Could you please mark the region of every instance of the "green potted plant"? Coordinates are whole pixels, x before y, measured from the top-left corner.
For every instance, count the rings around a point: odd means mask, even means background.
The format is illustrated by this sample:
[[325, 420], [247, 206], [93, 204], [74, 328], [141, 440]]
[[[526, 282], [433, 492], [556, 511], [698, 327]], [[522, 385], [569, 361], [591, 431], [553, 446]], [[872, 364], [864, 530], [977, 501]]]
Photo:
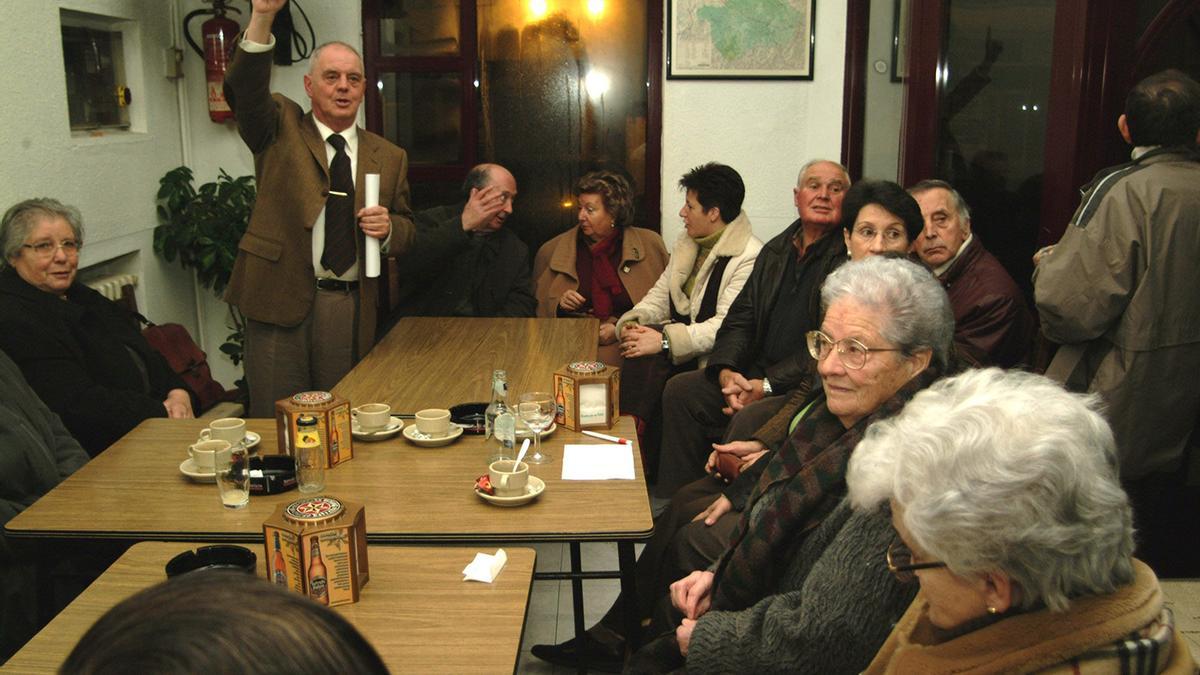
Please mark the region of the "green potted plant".
[[[228, 284], [236, 257], [239, 242], [247, 227], [256, 195], [256, 188], [253, 176], [232, 177], [222, 168], [216, 181], [193, 188], [193, 172], [184, 165], [170, 171], [161, 178], [157, 198], [158, 225], [154, 232], [154, 251], [172, 263], [178, 258], [183, 267], [194, 270], [199, 282], [219, 296]], [[219, 349], [230, 358], [235, 366], [242, 362], [245, 320], [236, 307], [230, 306], [229, 310], [233, 331]], [[235, 383], [245, 391], [244, 378]]]

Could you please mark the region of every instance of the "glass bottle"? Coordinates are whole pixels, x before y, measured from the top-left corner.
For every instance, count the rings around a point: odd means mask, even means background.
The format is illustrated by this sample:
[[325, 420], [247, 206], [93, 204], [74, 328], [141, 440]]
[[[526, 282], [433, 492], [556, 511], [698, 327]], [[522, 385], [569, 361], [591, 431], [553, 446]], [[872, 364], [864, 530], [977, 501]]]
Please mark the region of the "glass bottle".
[[297, 430], [295, 448], [296, 475], [299, 491], [306, 493], [318, 492], [325, 488], [325, 464], [326, 458], [318, 429], [316, 416], [310, 415], [300, 415], [296, 421]]
[[512, 412], [507, 402], [508, 389], [507, 372], [501, 369], [495, 369], [492, 375], [492, 399], [485, 411], [485, 438], [491, 438], [494, 433], [494, 423], [497, 415], [505, 411]]
[[318, 536], [314, 535], [311, 539], [310, 560], [308, 571], [309, 597], [318, 602], [325, 605], [329, 605], [327, 571], [322, 559]]

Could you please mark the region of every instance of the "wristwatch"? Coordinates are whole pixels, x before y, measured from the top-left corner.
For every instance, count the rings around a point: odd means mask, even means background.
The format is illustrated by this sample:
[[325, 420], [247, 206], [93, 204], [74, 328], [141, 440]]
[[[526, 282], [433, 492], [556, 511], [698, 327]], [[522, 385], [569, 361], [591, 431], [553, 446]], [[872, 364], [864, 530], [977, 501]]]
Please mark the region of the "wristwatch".
[[661, 343], [662, 353], [668, 353], [670, 349], [670, 342], [668, 337], [665, 331], [662, 335]]
[[768, 396], [773, 395], [773, 391], [770, 382], [768, 378], [764, 376], [762, 379], [762, 388], [764, 395]]

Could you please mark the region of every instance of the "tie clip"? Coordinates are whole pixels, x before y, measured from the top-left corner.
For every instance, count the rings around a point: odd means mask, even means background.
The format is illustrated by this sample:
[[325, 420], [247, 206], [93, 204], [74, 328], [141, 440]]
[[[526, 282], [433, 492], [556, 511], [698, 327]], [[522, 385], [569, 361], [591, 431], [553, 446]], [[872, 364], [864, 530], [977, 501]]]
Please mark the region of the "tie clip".
[[331, 190], [330, 189], [329, 194], [332, 195], [342, 197], [347, 197], [349, 193]]

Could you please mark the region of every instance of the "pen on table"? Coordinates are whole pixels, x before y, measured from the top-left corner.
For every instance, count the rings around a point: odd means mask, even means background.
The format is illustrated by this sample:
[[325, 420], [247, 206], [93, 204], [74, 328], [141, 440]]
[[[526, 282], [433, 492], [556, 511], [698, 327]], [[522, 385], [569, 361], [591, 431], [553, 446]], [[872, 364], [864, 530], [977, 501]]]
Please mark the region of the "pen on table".
[[633, 442], [630, 440], [613, 436], [586, 430], [583, 430], [581, 433], [588, 436], [614, 443], [628, 444], [632, 445]]

